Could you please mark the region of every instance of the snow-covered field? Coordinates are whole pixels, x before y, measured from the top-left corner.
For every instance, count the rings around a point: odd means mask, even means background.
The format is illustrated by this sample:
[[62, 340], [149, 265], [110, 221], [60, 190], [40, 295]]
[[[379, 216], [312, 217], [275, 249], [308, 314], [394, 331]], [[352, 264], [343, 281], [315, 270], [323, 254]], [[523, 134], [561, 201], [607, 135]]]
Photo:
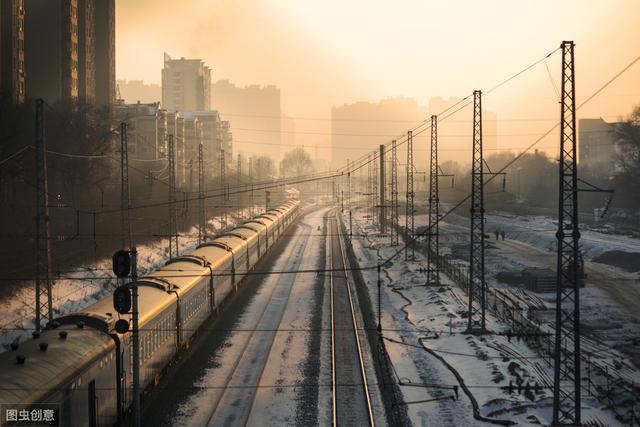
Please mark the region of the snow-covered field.
[[[518, 340], [499, 334], [506, 329], [497, 319], [489, 314], [488, 327], [492, 333], [481, 336], [465, 335], [466, 321], [462, 314], [466, 311], [466, 295], [446, 277], [442, 277], [443, 287], [439, 289], [423, 287], [426, 276], [415, 271], [424, 264], [424, 258], [416, 251], [416, 262], [405, 262], [402, 253], [393, 259], [393, 265], [384, 269], [383, 301], [383, 330], [388, 350], [399, 378], [406, 403], [434, 399], [447, 399], [408, 405], [409, 413], [415, 425], [489, 425], [491, 419], [511, 420], [520, 425], [550, 424], [552, 403], [551, 398], [552, 371], [537, 352]], [[354, 216], [354, 234], [364, 234], [367, 238], [353, 240], [354, 250], [362, 266], [371, 266], [392, 255], [399, 247], [390, 247], [388, 237], [381, 238], [359, 211]], [[605, 404], [585, 396], [583, 400], [583, 421], [598, 420], [605, 425], [620, 425], [613, 412], [607, 409]], [[488, 270], [505, 269], [519, 272], [522, 266], [531, 265], [527, 257], [515, 258], [504, 255], [496, 255], [497, 251], [489, 251], [487, 258]], [[460, 235], [460, 242], [468, 235], [468, 219], [458, 225], [453, 220], [448, 230]], [[375, 272], [364, 270], [363, 274], [372, 297], [377, 298]], [[633, 242], [623, 236], [616, 240], [609, 241], [611, 247], [633, 246]], [[501, 217], [500, 223], [505, 230], [524, 226], [515, 219], [508, 227]], [[459, 386], [459, 399], [454, 401], [447, 398], [454, 395], [453, 385]], [[541, 248], [545, 245], [545, 236], [534, 239]], [[490, 286], [504, 286], [490, 276]], [[426, 217], [417, 217], [416, 224], [426, 224]], [[594, 256], [598, 250], [594, 244], [589, 256]], [[551, 226], [537, 223], [535, 227], [554, 228]], [[595, 294], [589, 303], [597, 307]], [[515, 387], [511, 394], [508, 389], [510, 383]], [[519, 383], [522, 387], [521, 392], [516, 391]], [[553, 239], [555, 231], [549, 231]]]
[[[105, 297], [113, 291], [117, 285], [117, 281], [113, 276], [111, 258], [105, 258], [89, 265], [66, 272], [60, 278], [55, 280], [52, 293], [54, 317], [67, 313], [77, 311]], [[35, 294], [33, 283], [29, 282], [17, 287], [15, 292], [0, 301], [0, 352], [7, 350], [11, 342], [18, 340], [24, 340], [35, 328], [34, 318]], [[138, 266], [139, 276], [158, 268], [168, 260], [168, 239], [161, 239], [146, 245], [137, 246], [138, 256]], [[193, 227], [188, 233], [182, 233], [179, 239], [180, 253], [185, 253], [194, 249], [197, 244], [197, 228]], [[219, 218], [209, 220], [208, 229], [221, 230], [222, 224]], [[232, 216], [227, 216], [227, 227], [232, 227], [239, 218]], [[243, 216], [249, 215], [250, 208], [246, 208], [242, 213]]]

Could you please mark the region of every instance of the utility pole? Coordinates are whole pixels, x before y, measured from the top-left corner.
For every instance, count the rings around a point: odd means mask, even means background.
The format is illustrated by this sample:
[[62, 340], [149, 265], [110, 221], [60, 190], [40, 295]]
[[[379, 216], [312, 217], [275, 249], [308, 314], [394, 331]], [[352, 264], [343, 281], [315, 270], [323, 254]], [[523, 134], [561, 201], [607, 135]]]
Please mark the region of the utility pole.
[[169, 254], [170, 258], [173, 258], [174, 252], [174, 245], [175, 247], [175, 256], [179, 254], [178, 242], [177, 223], [176, 190], [176, 168], [175, 159], [174, 136], [169, 134], [168, 141], [169, 171]]
[[194, 185], [194, 175], [193, 158], [192, 158], [190, 159], [189, 160], [189, 187], [188, 192], [190, 196], [193, 193]]
[[376, 154], [374, 150], [372, 160], [373, 158], [372, 167], [372, 209], [373, 221], [374, 225], [379, 225], [378, 220], [378, 216], [376, 215], [376, 211], [379, 207], [378, 194], [378, 169], [376, 159]]
[[225, 203], [223, 203], [227, 200], [226, 181], [226, 171], [225, 150], [221, 149], [219, 158], [220, 170], [220, 187], [222, 191], [222, 202], [223, 200], [222, 207], [223, 212], [222, 215], [222, 220], [223, 228], [227, 228], [227, 221]]
[[367, 167], [368, 172], [366, 189], [368, 206], [369, 218], [369, 222], [372, 222], [373, 213], [372, 188], [372, 164], [371, 155], [367, 155], [367, 163], [368, 169]]
[[347, 192], [348, 194], [347, 199], [349, 215], [349, 237], [351, 241], [353, 235], [352, 222], [351, 196], [351, 165], [348, 159], [347, 161]]
[[427, 286], [439, 286], [440, 282], [439, 271], [439, 189], [438, 177], [439, 173], [438, 166], [437, 123], [437, 116], [432, 114], [431, 121], [430, 167], [429, 182], [429, 198], [428, 202], [429, 208], [428, 216], [427, 257]]
[[251, 185], [250, 202], [251, 206], [250, 211], [251, 216], [253, 217], [254, 215], [254, 193], [253, 172], [253, 157], [250, 157], [249, 160], [249, 184]]
[[122, 122], [120, 125], [120, 161], [121, 183], [121, 236], [121, 247], [124, 248], [131, 247], [130, 206], [130, 198], [129, 191], [130, 191], [128, 175], [128, 127], [126, 122]]
[[[237, 175], [237, 186], [238, 190], [240, 189], [241, 179], [241, 175], [242, 161], [241, 156], [239, 153], [237, 156], [237, 168], [236, 173], [237, 171], [236, 177]], [[240, 196], [240, 192], [238, 191], [235, 196], [236, 203], [237, 209], [237, 214], [238, 218], [241, 218]]]
[[581, 280], [579, 252], [578, 193], [575, 104], [575, 82], [574, 45], [573, 41], [562, 41], [561, 123], [559, 171], [559, 200], [557, 242], [556, 326], [555, 333], [553, 418], [553, 425], [581, 425], [580, 375], [580, 320], [579, 289]]
[[379, 148], [380, 152], [379, 157], [380, 170], [380, 174], [379, 205], [379, 224], [380, 230], [383, 235], [386, 233], [386, 219], [385, 192], [386, 188], [385, 183], [386, 183], [385, 176], [385, 144], [380, 144]]
[[473, 138], [472, 161], [472, 187], [470, 217], [470, 255], [468, 301], [468, 322], [467, 333], [486, 333], [486, 321], [485, 317], [486, 303], [485, 263], [484, 250], [484, 231], [483, 168], [482, 123], [481, 90], [474, 91], [473, 114]]
[[203, 148], [203, 145], [201, 142], [198, 146], [198, 244], [204, 243], [206, 236], [205, 212], [204, 201], [205, 184], [204, 175]]
[[399, 213], [398, 204], [398, 183], [397, 168], [398, 164], [397, 157], [397, 141], [393, 139], [392, 144], [391, 175], [391, 200], [392, 198], [391, 207], [391, 245], [398, 245], [399, 236], [398, 229], [398, 217]]
[[36, 195], [36, 259], [35, 292], [36, 305], [35, 316], [35, 323], [36, 331], [40, 331], [42, 322], [46, 320], [45, 326], [52, 321], [53, 308], [52, 299], [51, 266], [51, 253], [48, 203], [48, 188], [45, 133], [44, 126], [44, 103], [43, 99], [36, 99], [35, 141]]
[[[410, 130], [407, 134], [407, 174], [406, 197], [405, 238], [405, 260], [415, 260], [415, 247], [413, 240], [415, 235], [414, 230], [414, 195], [414, 172], [412, 131]], [[411, 256], [409, 256], [409, 246], [411, 246]]]
[[133, 398], [133, 405], [134, 427], [141, 427], [140, 383], [140, 356], [139, 329], [138, 325], [139, 321], [138, 296], [137, 273], [137, 251], [134, 246], [131, 250], [131, 269], [132, 291], [132, 329], [133, 327], [132, 342], [133, 346], [132, 353], [133, 364], [132, 369], [134, 397]]

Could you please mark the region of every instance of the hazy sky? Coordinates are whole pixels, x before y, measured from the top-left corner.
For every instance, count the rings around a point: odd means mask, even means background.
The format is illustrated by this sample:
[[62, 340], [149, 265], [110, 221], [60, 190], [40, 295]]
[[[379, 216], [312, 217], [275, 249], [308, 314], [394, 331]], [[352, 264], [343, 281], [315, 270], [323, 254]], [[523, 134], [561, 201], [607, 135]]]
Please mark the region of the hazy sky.
[[[213, 80], [227, 78], [238, 84], [275, 84], [282, 89], [282, 111], [293, 117], [329, 117], [331, 106], [358, 100], [374, 100], [391, 96], [410, 96], [425, 104], [431, 96], [465, 96], [475, 89], [487, 89], [557, 48], [563, 39], [576, 41], [577, 93], [579, 103], [640, 53], [640, 0], [529, 1], [485, 0], [480, 1], [282, 0], [117, 0], [117, 77], [159, 83], [164, 51], [175, 57], [200, 57], [213, 68]], [[499, 122], [499, 134], [539, 133], [553, 123], [536, 119], [555, 119], [558, 115], [557, 96], [544, 63], [483, 99], [484, 107], [495, 111], [500, 119], [528, 119], [524, 121]], [[581, 117], [602, 116], [611, 120], [628, 113], [633, 105], [640, 103], [640, 63], [636, 65], [579, 113]], [[328, 121], [296, 121], [298, 131], [329, 131]], [[559, 56], [557, 52], [547, 63], [555, 84], [559, 86]], [[499, 144], [505, 148], [523, 145], [531, 139], [514, 140], [500, 137]]]

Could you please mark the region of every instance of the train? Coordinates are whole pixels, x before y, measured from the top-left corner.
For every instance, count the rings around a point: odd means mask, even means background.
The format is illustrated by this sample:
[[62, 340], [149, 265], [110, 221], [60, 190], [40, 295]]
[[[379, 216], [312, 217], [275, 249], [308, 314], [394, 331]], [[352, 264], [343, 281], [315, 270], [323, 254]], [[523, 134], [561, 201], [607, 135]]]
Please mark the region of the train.
[[[34, 332], [32, 338], [0, 355], [0, 403], [3, 410], [2, 421], [7, 421], [4, 409], [15, 405], [21, 409], [20, 415], [29, 415], [34, 408], [54, 408], [59, 426], [104, 426], [121, 425], [126, 422], [132, 402], [132, 337], [130, 332], [120, 334], [113, 327], [118, 319], [130, 320], [130, 314], [120, 315], [114, 310], [112, 297], [106, 297], [80, 311], [59, 316], [41, 332]], [[241, 284], [242, 280], [294, 221], [300, 210], [299, 200], [290, 200], [200, 245], [191, 253], [172, 258], [160, 269], [137, 279], [139, 300], [140, 388], [145, 391], [157, 384], [167, 367], [178, 354], [188, 348], [199, 328]]]

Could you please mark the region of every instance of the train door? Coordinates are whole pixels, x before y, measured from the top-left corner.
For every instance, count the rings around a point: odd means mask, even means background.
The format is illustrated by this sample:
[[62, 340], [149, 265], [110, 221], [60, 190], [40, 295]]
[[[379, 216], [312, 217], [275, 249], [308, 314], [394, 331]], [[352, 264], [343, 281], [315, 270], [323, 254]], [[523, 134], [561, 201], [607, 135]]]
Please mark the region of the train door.
[[98, 427], [97, 399], [95, 381], [95, 379], [89, 382], [88, 387], [88, 405], [89, 427]]

